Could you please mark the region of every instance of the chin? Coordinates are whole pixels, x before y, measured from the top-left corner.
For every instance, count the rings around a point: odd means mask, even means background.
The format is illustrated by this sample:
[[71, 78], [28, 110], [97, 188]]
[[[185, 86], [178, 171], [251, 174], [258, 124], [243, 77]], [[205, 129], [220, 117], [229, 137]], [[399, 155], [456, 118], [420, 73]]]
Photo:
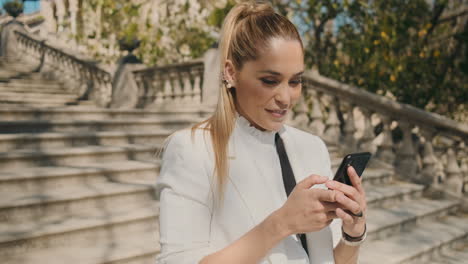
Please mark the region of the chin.
[[272, 131], [279, 131], [282, 127], [284, 123], [284, 121], [279, 122], [277, 121], [267, 121], [265, 124], [264, 128], [267, 130]]

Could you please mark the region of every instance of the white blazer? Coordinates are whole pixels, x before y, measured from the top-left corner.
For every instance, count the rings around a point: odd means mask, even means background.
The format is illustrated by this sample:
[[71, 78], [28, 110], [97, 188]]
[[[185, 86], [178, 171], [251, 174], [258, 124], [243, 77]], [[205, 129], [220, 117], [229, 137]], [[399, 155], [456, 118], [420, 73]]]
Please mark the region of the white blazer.
[[[160, 200], [160, 236], [161, 252], [157, 258], [157, 264], [196, 264], [205, 256], [220, 250], [236, 240], [260, 223], [271, 213], [282, 206], [287, 198], [282, 181], [281, 168], [274, 144], [274, 133], [262, 132], [250, 126], [243, 117], [239, 117], [229, 142], [229, 178], [226, 183], [223, 203], [221, 207], [215, 205], [217, 195], [213, 173], [214, 165], [212, 146], [209, 133], [205, 130], [200, 129], [196, 131], [193, 138], [189, 129], [176, 132], [169, 141], [163, 154], [162, 165], [156, 188], [156, 193]], [[308, 242], [309, 259], [296, 236], [292, 235], [286, 238], [274, 247], [260, 263], [283, 264], [317, 264], [334, 263], [333, 256], [333, 237], [340, 237], [340, 225], [332, 225], [319, 231], [305, 234]], [[312, 174], [316, 174], [331, 177], [331, 167], [329, 155], [325, 145], [320, 138], [285, 125], [280, 132], [297, 182]], [[318, 185], [311, 188], [326, 188]]]

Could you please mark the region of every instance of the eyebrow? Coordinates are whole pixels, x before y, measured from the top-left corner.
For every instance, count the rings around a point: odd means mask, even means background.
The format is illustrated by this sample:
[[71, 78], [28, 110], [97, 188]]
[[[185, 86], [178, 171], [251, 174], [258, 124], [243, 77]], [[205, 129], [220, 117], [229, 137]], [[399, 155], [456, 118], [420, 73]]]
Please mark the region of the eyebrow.
[[[273, 71], [274, 70], [264, 70], [260, 71], [257, 72], [261, 73], [268, 73], [273, 75], [280, 76], [281, 74], [281, 73]], [[304, 72], [305, 71], [300, 71], [302, 72], [299, 72], [293, 75], [293, 76], [297, 76], [303, 74]]]

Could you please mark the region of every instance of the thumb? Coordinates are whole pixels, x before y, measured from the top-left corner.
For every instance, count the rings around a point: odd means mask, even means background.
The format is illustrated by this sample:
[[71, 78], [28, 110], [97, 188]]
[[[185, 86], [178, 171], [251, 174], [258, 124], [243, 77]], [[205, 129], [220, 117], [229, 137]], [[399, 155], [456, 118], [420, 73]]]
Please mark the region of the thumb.
[[304, 179], [297, 184], [298, 187], [302, 189], [308, 189], [312, 187], [313, 185], [318, 184], [322, 184], [328, 181], [328, 177], [317, 175], [315, 175], [313, 174]]

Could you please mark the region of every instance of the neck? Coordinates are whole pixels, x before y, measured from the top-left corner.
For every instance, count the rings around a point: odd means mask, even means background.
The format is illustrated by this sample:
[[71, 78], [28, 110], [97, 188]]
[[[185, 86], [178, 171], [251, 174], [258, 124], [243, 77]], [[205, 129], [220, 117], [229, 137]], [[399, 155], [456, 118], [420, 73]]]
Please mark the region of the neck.
[[236, 110], [239, 114], [240, 115], [244, 117], [250, 124], [250, 126], [252, 126], [261, 131], [267, 131], [267, 130], [257, 124], [244, 112], [242, 110], [238, 104], [237, 105], [237, 101], [235, 105], [236, 106]]

